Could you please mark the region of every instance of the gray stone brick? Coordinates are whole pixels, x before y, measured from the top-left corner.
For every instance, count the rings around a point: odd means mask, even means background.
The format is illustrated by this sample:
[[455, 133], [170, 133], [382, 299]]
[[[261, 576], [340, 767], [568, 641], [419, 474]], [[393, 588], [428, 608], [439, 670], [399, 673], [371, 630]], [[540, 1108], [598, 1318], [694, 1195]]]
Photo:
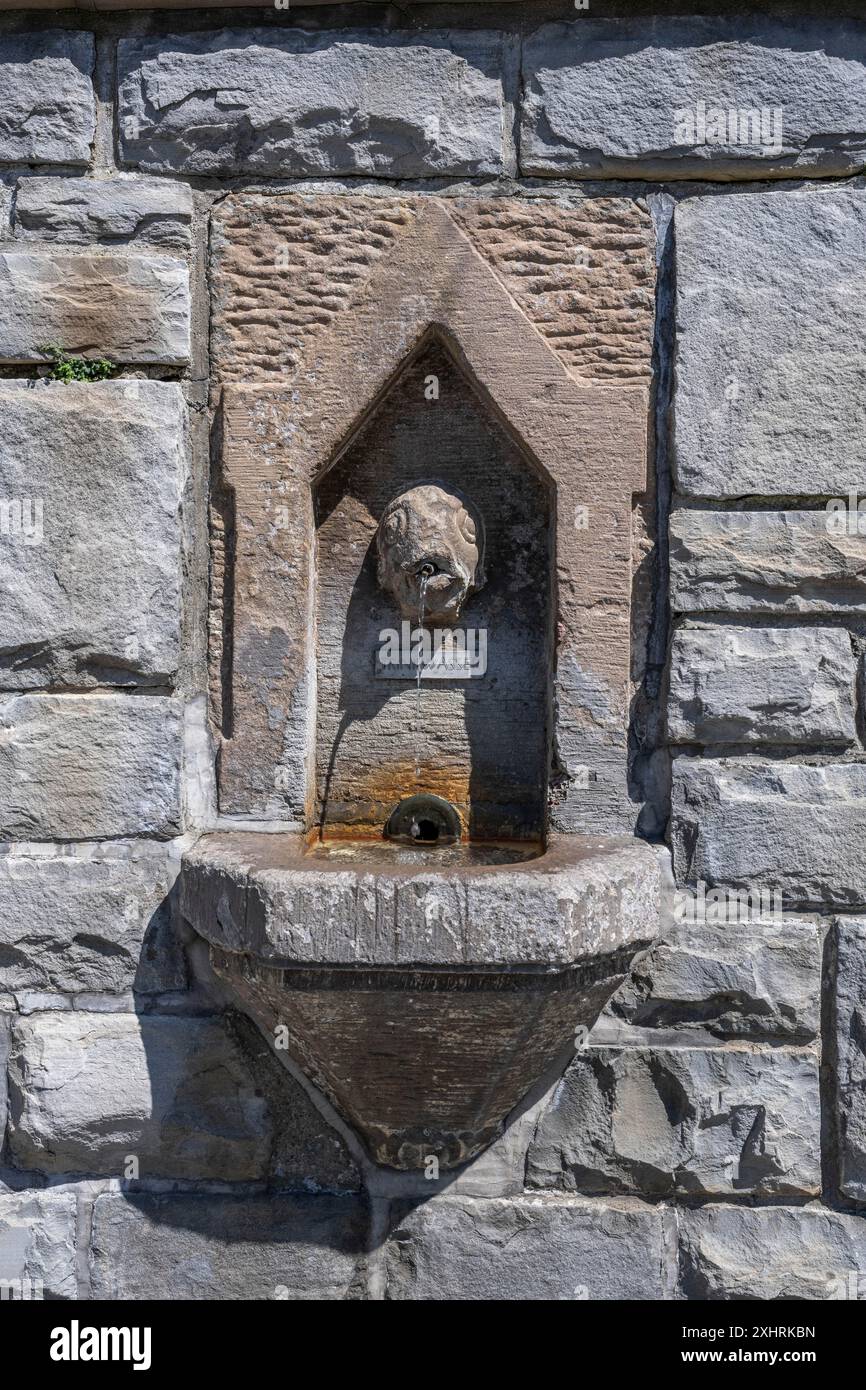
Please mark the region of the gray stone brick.
[[856, 907], [866, 902], [866, 862], [862, 853], [866, 826], [866, 764], [838, 763], [817, 766], [779, 761], [677, 757], [673, 764], [672, 803], [672, 840], [676, 881], [781, 892], [785, 909], [819, 906]]
[[671, 606], [676, 613], [724, 612], [762, 615], [789, 614], [866, 613], [866, 555], [862, 536], [830, 534], [826, 509], [778, 511], [716, 511], [676, 507], [670, 518], [670, 562]]
[[408, 1213], [392, 1229], [386, 1251], [387, 1299], [400, 1301], [511, 1301], [657, 1299], [665, 1297], [663, 1214], [659, 1208], [640, 1203], [588, 1201], [546, 1195], [519, 1199], [484, 1199], [435, 1197]]
[[866, 1270], [866, 1221], [861, 1217], [828, 1211], [816, 1206], [791, 1208], [779, 1207], [753, 1208], [730, 1205], [707, 1205], [696, 1211], [681, 1210], [678, 1215], [681, 1244], [682, 1291], [685, 1297], [698, 1300], [834, 1300], [863, 1297], [863, 1275]]
[[866, 467], [866, 366], [859, 346], [866, 334], [866, 190], [817, 188], [807, 192], [758, 193], [688, 199], [676, 210], [677, 304], [677, 364], [675, 418], [675, 467], [677, 486], [683, 494], [725, 498], [749, 495], [843, 496], [862, 485]]
[[106, 1193], [95, 1202], [92, 1246], [93, 1296], [100, 1299], [258, 1300], [276, 1299], [330, 1301], [362, 1297], [367, 1230], [366, 1206], [356, 1197], [285, 1195], [235, 1198], [208, 1195], [124, 1196]]
[[180, 764], [182, 748], [182, 711], [179, 702], [165, 697], [94, 695], [19, 695], [0, 700], [0, 834], [9, 840], [96, 839], [142, 834], [169, 837], [180, 831]]
[[12, 509], [8, 527], [0, 537], [0, 583], [5, 597], [0, 612], [0, 683], [8, 689], [31, 689], [47, 685], [168, 684], [177, 670], [180, 650], [182, 557], [181, 501], [187, 473], [186, 412], [182, 389], [172, 382], [122, 381], [37, 385], [15, 380], [0, 383], [3, 430], [0, 442], [0, 495]]
[[495, 174], [503, 171], [503, 36], [482, 31], [371, 34], [350, 32], [305, 34], [297, 30], [224, 30], [169, 38], [121, 40], [119, 47], [119, 116], [121, 156], [124, 162], [155, 172], [185, 172], [198, 174], [327, 175], [371, 174], [402, 178], [439, 174]]
[[99, 845], [71, 854], [34, 852], [30, 846], [0, 854], [0, 991], [124, 992], [133, 989], [144, 994], [183, 989], [187, 982], [186, 962], [172, 924], [168, 896], [177, 874], [177, 863], [169, 847], [135, 842]]
[[527, 1158], [527, 1186], [595, 1194], [814, 1196], [820, 1192], [820, 1098], [817, 1056], [812, 1052], [771, 1049], [753, 1051], [718, 1049], [619, 1049], [591, 1047], [577, 1056], [566, 1073], [538, 1127]]
[[671, 742], [710, 743], [852, 744], [856, 739], [855, 704], [856, 661], [848, 632], [842, 629], [810, 627], [760, 628], [718, 625], [711, 627], [681, 626], [674, 634], [671, 654], [668, 732]]
[[783, 23], [754, 16], [729, 20], [716, 17], [581, 19], [542, 26], [524, 43], [523, 74], [525, 88], [521, 146], [522, 172], [586, 177], [695, 178], [762, 178], [772, 174], [836, 174], [857, 172], [866, 157], [866, 28], [861, 24], [820, 19]]
[[699, 902], [680, 893], [677, 900], [684, 916], [688, 911], [695, 921], [681, 921], [634, 963], [630, 979], [621, 987], [592, 1033], [594, 1043], [634, 1039], [652, 1045], [661, 1033], [684, 1044], [693, 1039], [772, 1039], [803, 1043], [816, 1038], [820, 1023], [821, 941], [816, 923], [805, 920], [761, 921], [748, 918], [735, 923], [698, 920]]
[[10, 1281], [14, 1297], [29, 1299], [75, 1299], [77, 1295], [76, 1264], [76, 1198], [73, 1189], [53, 1188], [48, 1190], [0, 1193], [0, 1281]]
[[116, 244], [133, 240], [158, 247], [189, 249], [193, 203], [191, 188], [181, 183], [159, 179], [121, 177], [108, 180], [79, 178], [31, 177], [18, 181], [15, 208], [15, 232], [18, 237], [71, 244]]
[[842, 1193], [855, 1200], [866, 1201], [866, 918], [840, 919], [837, 925], [836, 1023], [836, 1096], [839, 1142], [839, 1180]]
[[95, 127], [95, 99], [91, 78], [94, 62], [94, 42], [92, 34], [72, 31], [49, 30], [21, 35], [4, 34], [0, 40], [0, 162], [88, 164]]

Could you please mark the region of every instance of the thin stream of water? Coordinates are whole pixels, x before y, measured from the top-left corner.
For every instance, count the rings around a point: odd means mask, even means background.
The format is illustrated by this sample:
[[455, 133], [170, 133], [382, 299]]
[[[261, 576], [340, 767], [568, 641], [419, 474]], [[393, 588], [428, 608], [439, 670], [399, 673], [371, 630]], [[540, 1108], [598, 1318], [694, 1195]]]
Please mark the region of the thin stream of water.
[[[422, 648], [419, 642], [419, 646], [416, 679], [415, 722], [415, 781], [417, 786], [420, 781], [421, 735], [421, 690]], [[430, 575], [425, 568], [421, 575], [419, 598], [419, 628], [423, 633], [426, 593]]]

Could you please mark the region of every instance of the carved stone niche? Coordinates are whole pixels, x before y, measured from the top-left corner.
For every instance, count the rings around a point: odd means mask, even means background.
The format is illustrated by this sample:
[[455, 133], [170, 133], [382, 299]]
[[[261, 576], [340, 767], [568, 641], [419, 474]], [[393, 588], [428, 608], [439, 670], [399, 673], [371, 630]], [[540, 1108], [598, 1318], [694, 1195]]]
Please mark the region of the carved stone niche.
[[[585, 747], [589, 763], [601, 728], [626, 757], [632, 494], [646, 488], [646, 393], [640, 387], [577, 381], [443, 202], [422, 198], [402, 207], [391, 246], [357, 283], [343, 311], [307, 339], [290, 382], [223, 387], [222, 450], [227, 545], [223, 592], [221, 812], [290, 822], [282, 835], [227, 830], [203, 837], [185, 861], [184, 914], [210, 943], [214, 966], [266, 1032], [283, 1023], [295, 1058], [363, 1137], [375, 1161], [400, 1167], [461, 1164], [486, 1145], [537, 1078], [566, 1059], [577, 1027], [589, 1027], [659, 924], [662, 867], [656, 852], [627, 835], [565, 835], [556, 827], [554, 778], [562, 747]], [[383, 634], [421, 630], [406, 617], [429, 586], [431, 622], [485, 634], [485, 660], [448, 675], [383, 659]], [[425, 799], [444, 810], [450, 834], [437, 847], [411, 844], [420, 817], [398, 812]], [[319, 263], [306, 271], [312, 294], [322, 295]], [[407, 832], [389, 844], [383, 827], [397, 823]]]

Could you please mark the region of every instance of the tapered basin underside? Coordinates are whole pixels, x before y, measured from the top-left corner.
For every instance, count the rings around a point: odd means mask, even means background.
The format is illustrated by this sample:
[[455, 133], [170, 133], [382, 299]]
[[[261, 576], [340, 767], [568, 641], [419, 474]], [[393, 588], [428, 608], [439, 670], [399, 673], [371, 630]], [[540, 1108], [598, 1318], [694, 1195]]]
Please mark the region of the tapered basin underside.
[[650, 847], [632, 839], [562, 837], [532, 858], [495, 847], [437, 861], [435, 855], [359, 846], [309, 849], [300, 837], [233, 833], [204, 836], [184, 862], [183, 913], [210, 945], [214, 969], [269, 1038], [285, 1038], [289, 1053], [363, 1139], [375, 1162], [398, 1168], [422, 1168], [434, 1156], [442, 1169], [464, 1163], [494, 1139], [511, 1111], [542, 1076], [567, 1060], [579, 1029], [590, 1029], [640, 950], [658, 933], [661, 889], [660, 859]]

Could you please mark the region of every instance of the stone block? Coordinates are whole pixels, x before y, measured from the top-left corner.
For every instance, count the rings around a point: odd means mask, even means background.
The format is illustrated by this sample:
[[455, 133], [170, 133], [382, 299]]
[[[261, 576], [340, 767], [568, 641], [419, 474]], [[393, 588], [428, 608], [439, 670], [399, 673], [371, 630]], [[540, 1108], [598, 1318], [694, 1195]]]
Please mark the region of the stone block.
[[839, 611], [860, 616], [866, 614], [866, 540], [862, 535], [834, 534], [829, 530], [827, 509], [772, 511], [717, 511], [676, 507], [670, 515], [670, 593], [672, 610], [683, 613], [724, 612], [762, 615], [785, 614], [820, 615]]
[[751, 1208], [731, 1205], [707, 1205], [697, 1210], [679, 1212], [682, 1292], [685, 1298], [700, 1300], [836, 1300], [862, 1297], [863, 1275], [866, 1270], [866, 1222], [860, 1216], [837, 1213], [816, 1206]]
[[114, 1193], [101, 1195], [95, 1203], [92, 1244], [93, 1296], [98, 1299], [247, 1300], [284, 1300], [330, 1301], [362, 1298], [367, 1229], [367, 1209], [359, 1198], [304, 1195], [229, 1197], [206, 1195], [124, 1196]]
[[770, 1050], [590, 1048], [574, 1058], [539, 1124], [527, 1158], [527, 1186], [593, 1194], [813, 1196], [820, 1192], [820, 1098], [817, 1056], [809, 1051]]
[[235, 1181], [263, 1179], [268, 1174], [273, 1125], [251, 1069], [219, 1020], [177, 1016], [61, 1012], [30, 1015], [14, 1022], [10, 1058], [10, 1155], [18, 1168], [54, 1174], [75, 1172], [124, 1179], [178, 1178]]
[[513, 1301], [659, 1299], [665, 1297], [663, 1214], [658, 1207], [624, 1201], [605, 1203], [545, 1196], [505, 1199], [442, 1198], [434, 1197], [394, 1221], [386, 1250], [387, 1298], [394, 1301]]
[[703, 743], [838, 744], [849, 745], [856, 740], [855, 705], [856, 660], [849, 634], [845, 629], [812, 627], [756, 628], [719, 624], [711, 627], [682, 626], [675, 631], [671, 650], [668, 731], [671, 742]]
[[127, 164], [160, 173], [298, 176], [371, 174], [395, 179], [450, 174], [478, 175], [503, 173], [504, 102], [501, 78], [507, 50], [502, 35], [482, 31], [369, 34], [239, 29], [169, 37], [120, 39], [118, 103], [121, 159]]
[[148, 245], [187, 250], [190, 244], [193, 201], [191, 188], [183, 183], [159, 179], [121, 177], [110, 179], [32, 177], [18, 180], [15, 209], [15, 234], [23, 238], [62, 242], [66, 244], [109, 245], [135, 240]]
[[862, 485], [866, 463], [866, 369], [860, 345], [866, 333], [866, 190], [818, 188], [805, 192], [754, 193], [687, 199], [676, 209], [677, 307], [677, 351], [675, 421], [675, 475], [680, 493], [710, 497], [769, 496], [843, 496]]
[[111, 253], [71, 253], [16, 249], [0, 252], [0, 363], [32, 363], [45, 361], [44, 346], [53, 344], [70, 353], [107, 357], [116, 362], [183, 366], [189, 360], [190, 344], [189, 272], [186, 263], [172, 256]]
[[784, 23], [751, 15], [729, 20], [716, 16], [589, 19], [541, 26], [523, 45], [522, 173], [565, 176], [712, 179], [854, 173], [863, 165], [866, 149], [866, 123], [866, 28], [860, 23], [805, 19]]
[[76, 1195], [71, 1189], [54, 1188], [45, 1190], [0, 1193], [0, 1286], [5, 1296], [17, 1299], [43, 1299], [68, 1300], [77, 1298], [76, 1259]]
[[[593, 1033], [593, 1041], [614, 1041], [639, 1036], [650, 1046], [654, 1030], [677, 1035], [682, 1043], [697, 1035], [727, 1039], [784, 1040], [801, 1043], [815, 1039], [820, 1025], [821, 941], [816, 923], [805, 920], [760, 921], [748, 918], [735, 923], [706, 921], [680, 922], [635, 962], [630, 979], [619, 990]], [[692, 905], [682, 893], [677, 897], [684, 911]]]
[[4, 34], [0, 40], [0, 109], [4, 113], [0, 125], [0, 162], [36, 164], [40, 163], [89, 164], [96, 117], [95, 96], [91, 79], [94, 63], [94, 37], [88, 32], [46, 30], [38, 33]]
[[133, 989], [145, 994], [184, 989], [188, 980], [183, 954], [172, 924], [168, 896], [178, 872], [169, 848], [135, 842], [84, 847], [72, 854], [60, 852], [40, 853], [29, 847], [0, 854], [0, 991], [62, 991], [66, 993], [109, 992], [117, 994]]
[[866, 1201], [866, 918], [840, 919], [837, 925], [835, 1032], [836, 1059], [835, 1088], [839, 1149], [839, 1185], [845, 1196], [860, 1202]]
[[181, 501], [187, 473], [186, 410], [181, 387], [171, 382], [119, 380], [111, 382], [33, 385], [22, 381], [0, 381], [0, 409], [4, 424], [0, 450], [0, 513], [0, 580], [5, 597], [0, 614], [0, 683], [8, 689], [28, 689], [48, 685], [157, 685], [170, 683], [178, 667], [180, 649], [182, 561]]
[[673, 762], [672, 803], [672, 841], [676, 881], [781, 893], [784, 909], [827, 906], [854, 907], [866, 903], [866, 869], [862, 849], [866, 826], [866, 765], [859, 763], [804, 764], [767, 760], [677, 758]]
[[99, 839], [136, 835], [170, 837], [181, 829], [180, 766], [182, 747], [182, 710], [178, 701], [160, 696], [69, 695], [13, 695], [0, 701], [0, 835], [12, 840]]
[[10, 1014], [3, 1011], [0, 1015], [0, 1153], [2, 1153], [4, 1142], [8, 1108], [7, 1065], [9, 1050]]

